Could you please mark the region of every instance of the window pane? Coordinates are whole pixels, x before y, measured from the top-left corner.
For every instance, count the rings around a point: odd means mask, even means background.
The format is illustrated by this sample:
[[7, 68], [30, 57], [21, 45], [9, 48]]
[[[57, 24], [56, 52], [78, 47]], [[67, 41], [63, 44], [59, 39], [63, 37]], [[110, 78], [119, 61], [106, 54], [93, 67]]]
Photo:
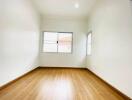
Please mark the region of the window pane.
[[61, 42], [66, 41], [64, 42], [68, 41], [66, 42], [71, 42], [72, 40], [72, 33], [59, 33], [59, 37], [58, 41]]
[[43, 39], [44, 37], [43, 48], [43, 52], [57, 52], [57, 36], [58, 38], [57, 34], [59, 33], [53, 32], [44, 32], [44, 36]]
[[91, 44], [91, 32], [88, 36], [88, 44]]
[[57, 41], [44, 41], [44, 44], [57, 44]]
[[58, 52], [62, 52], [69, 53], [72, 51], [72, 33], [59, 33], [58, 42]]
[[57, 40], [57, 34], [59, 33], [53, 32], [44, 32], [44, 41], [49, 41], [56, 42]]
[[70, 53], [71, 51], [71, 45], [67, 45], [69, 44], [68, 42], [65, 46], [65, 44], [59, 44], [58, 47], [58, 52], [63, 52]]
[[87, 55], [91, 55], [91, 48], [92, 38], [92, 34], [90, 34], [92, 33], [88, 34], [88, 38], [87, 45]]
[[44, 52], [57, 52], [57, 44], [44, 44], [43, 49]]

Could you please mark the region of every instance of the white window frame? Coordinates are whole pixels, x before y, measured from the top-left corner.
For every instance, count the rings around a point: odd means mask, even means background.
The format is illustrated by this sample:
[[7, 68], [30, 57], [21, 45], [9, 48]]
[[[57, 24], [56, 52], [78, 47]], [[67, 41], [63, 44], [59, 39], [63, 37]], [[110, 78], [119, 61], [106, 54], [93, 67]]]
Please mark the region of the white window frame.
[[[41, 45], [42, 49], [41, 48], [42, 53], [59, 53], [72, 54], [73, 52], [73, 32], [63, 32], [51, 31], [42, 31], [42, 47]], [[43, 48], [44, 44], [44, 34], [45, 32], [49, 32], [60, 33], [60, 34], [63, 33], [68, 33], [72, 35], [71, 50], [71, 52], [58, 52], [58, 45], [57, 48], [57, 52], [44, 52]]]

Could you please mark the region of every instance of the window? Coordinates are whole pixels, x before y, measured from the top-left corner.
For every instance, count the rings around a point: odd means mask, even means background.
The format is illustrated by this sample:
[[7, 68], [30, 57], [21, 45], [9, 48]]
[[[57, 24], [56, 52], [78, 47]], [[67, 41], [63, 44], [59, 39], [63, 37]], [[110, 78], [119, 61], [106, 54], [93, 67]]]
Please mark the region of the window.
[[87, 36], [87, 55], [91, 55], [92, 42], [92, 32], [90, 32]]
[[43, 52], [52, 52], [67, 53], [71, 53], [72, 51], [72, 33], [70, 32], [43, 32]]

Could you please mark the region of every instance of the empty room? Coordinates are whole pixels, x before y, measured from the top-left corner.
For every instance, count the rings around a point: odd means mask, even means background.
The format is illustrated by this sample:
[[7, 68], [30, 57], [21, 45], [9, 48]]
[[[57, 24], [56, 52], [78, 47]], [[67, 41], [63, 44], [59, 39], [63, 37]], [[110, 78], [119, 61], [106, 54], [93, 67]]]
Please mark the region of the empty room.
[[0, 0], [0, 100], [132, 100], [132, 0]]

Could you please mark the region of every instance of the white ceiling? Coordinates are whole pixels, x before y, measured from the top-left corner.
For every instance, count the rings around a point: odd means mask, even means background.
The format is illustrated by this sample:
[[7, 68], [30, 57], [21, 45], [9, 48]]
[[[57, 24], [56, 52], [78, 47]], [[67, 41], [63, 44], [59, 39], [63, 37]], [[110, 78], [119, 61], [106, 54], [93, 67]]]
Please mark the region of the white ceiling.
[[[42, 15], [50, 15], [54, 16], [52, 15], [59, 16], [69, 16], [84, 17], [88, 15], [88, 14], [92, 8], [96, 0], [33, 0], [33, 2], [39, 11]], [[75, 8], [75, 3], [79, 3], [79, 8]]]

